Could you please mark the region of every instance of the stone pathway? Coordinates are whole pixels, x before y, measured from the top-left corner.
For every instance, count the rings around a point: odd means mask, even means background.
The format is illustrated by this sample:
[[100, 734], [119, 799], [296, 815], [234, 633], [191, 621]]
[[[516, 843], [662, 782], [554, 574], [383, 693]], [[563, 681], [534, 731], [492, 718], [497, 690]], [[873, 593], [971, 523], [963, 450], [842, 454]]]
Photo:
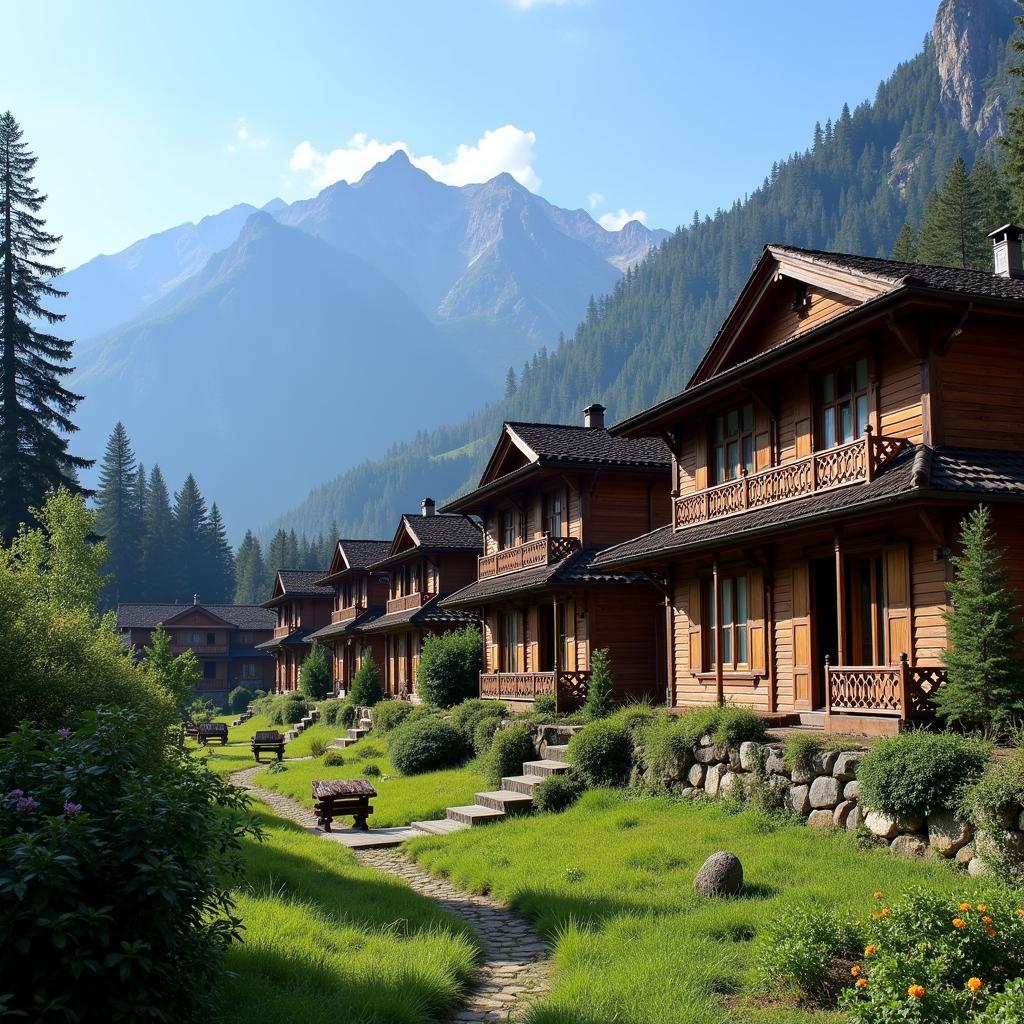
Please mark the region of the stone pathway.
[[[400, 878], [415, 891], [433, 900], [437, 905], [467, 922], [478, 935], [483, 951], [483, 959], [478, 965], [475, 983], [462, 1007], [451, 1015], [450, 1020], [459, 1024], [478, 1024], [516, 1021], [527, 1004], [547, 989], [550, 971], [550, 949], [527, 922], [504, 905], [487, 897], [467, 894], [444, 879], [432, 876], [395, 849], [354, 849], [354, 855], [359, 863]], [[320, 831], [311, 810], [284, 795], [256, 786], [252, 778], [260, 768], [255, 766], [230, 775], [233, 783], [258, 795], [277, 815], [297, 823], [311, 833], [341, 842], [340, 835]]]

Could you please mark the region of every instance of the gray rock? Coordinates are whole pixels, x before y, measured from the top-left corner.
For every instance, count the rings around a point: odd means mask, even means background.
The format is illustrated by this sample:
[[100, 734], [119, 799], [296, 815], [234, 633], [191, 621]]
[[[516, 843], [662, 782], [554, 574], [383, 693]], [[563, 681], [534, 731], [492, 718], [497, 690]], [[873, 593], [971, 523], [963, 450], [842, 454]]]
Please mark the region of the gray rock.
[[743, 888], [743, 869], [739, 858], [730, 852], [721, 851], [710, 856], [701, 868], [694, 881], [694, 888], [700, 895], [718, 897], [739, 895]]
[[796, 814], [803, 815], [807, 815], [811, 809], [809, 798], [809, 787], [806, 785], [794, 785], [789, 788], [786, 798], [786, 803], [787, 809]]
[[982, 860], [978, 857], [974, 857], [967, 865], [967, 871], [970, 876], [977, 877], [987, 873], [986, 867]]
[[705, 765], [695, 763], [690, 768], [687, 777], [687, 779], [691, 787], [702, 787], [704, 781]]
[[714, 763], [720, 760], [716, 750], [713, 746], [701, 746], [694, 751], [693, 755], [695, 762], [706, 765]]
[[770, 775], [777, 774], [781, 775], [786, 773], [788, 778], [781, 754], [776, 751], [771, 751], [767, 757], [765, 766], [766, 772]]
[[790, 773], [793, 782], [798, 785], [809, 784], [812, 780], [814, 776], [813, 771], [806, 771], [801, 767], [797, 767]]
[[872, 834], [887, 840], [893, 839], [900, 831], [897, 820], [879, 811], [869, 811], [865, 817], [864, 824]]
[[818, 809], [827, 808], [832, 810], [841, 800], [842, 795], [840, 781], [828, 775], [823, 775], [814, 779], [809, 791], [809, 799], [811, 807]]
[[846, 829], [851, 832], [856, 832], [863, 822], [863, 813], [860, 805], [855, 805], [849, 813], [846, 819]]
[[975, 850], [973, 844], [967, 844], [955, 853], [955, 862], [962, 867], [966, 867], [976, 856]]
[[807, 819], [807, 824], [811, 827], [818, 829], [830, 829], [834, 826], [833, 811], [824, 809], [815, 809], [810, 812]]
[[858, 800], [860, 795], [860, 783], [855, 780], [846, 783], [843, 789], [843, 797], [847, 800]]
[[832, 774], [834, 766], [839, 755], [838, 752], [830, 751], [820, 751], [813, 756], [812, 761], [812, 769], [818, 774]]
[[719, 797], [723, 799], [727, 799], [731, 797], [742, 795], [742, 781], [738, 775], [731, 771], [726, 771], [722, 777], [719, 786]]
[[838, 753], [832, 768], [832, 775], [846, 783], [856, 778], [860, 762], [863, 756], [861, 752], [852, 751]]
[[708, 746], [714, 746], [714, 741], [713, 737], [709, 734], [705, 734], [700, 737], [699, 745], [703, 747]]
[[739, 748], [729, 748], [727, 758], [731, 771], [738, 772], [742, 770], [741, 759]]
[[919, 835], [907, 834], [900, 835], [893, 839], [890, 845], [890, 851], [897, 855], [923, 857], [928, 847], [925, 838]]
[[774, 788], [788, 788], [791, 783], [789, 777], [783, 774], [770, 774], [768, 777], [768, 784]]
[[928, 816], [926, 820], [930, 848], [938, 855], [947, 858], [953, 857], [972, 838], [973, 830], [969, 824], [960, 820], [951, 811], [942, 811]]
[[846, 827], [848, 819], [851, 813], [857, 806], [854, 801], [844, 800], [837, 805], [833, 813], [833, 824], [837, 827]]
[[712, 797], [718, 797], [721, 785], [721, 781], [728, 772], [728, 768], [726, 765], [717, 763], [710, 766], [707, 771], [704, 783], [704, 789], [707, 794]]
[[750, 741], [746, 741], [739, 746], [740, 764], [743, 771], [752, 772], [759, 763], [762, 755], [762, 750], [760, 744]]
[[684, 797], [692, 797], [703, 790], [699, 790], [692, 786], [688, 786], [680, 789], [680, 794]]

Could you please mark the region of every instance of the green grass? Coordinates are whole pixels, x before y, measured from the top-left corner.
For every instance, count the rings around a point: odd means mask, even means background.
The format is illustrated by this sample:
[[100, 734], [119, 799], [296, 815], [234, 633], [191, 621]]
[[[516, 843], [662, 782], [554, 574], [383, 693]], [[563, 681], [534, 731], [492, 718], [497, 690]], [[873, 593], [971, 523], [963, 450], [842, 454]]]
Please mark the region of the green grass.
[[[942, 862], [901, 860], [884, 851], [861, 851], [849, 835], [823, 836], [800, 824], [783, 823], [750, 813], [730, 814], [724, 809], [661, 798], [634, 800], [613, 791], [599, 790], [586, 794], [574, 808], [560, 816], [541, 815], [438, 838], [417, 839], [406, 847], [428, 870], [446, 875], [463, 890], [490, 893], [513, 904], [556, 943], [556, 975], [552, 992], [529, 1013], [529, 1024], [791, 1024], [841, 1021], [840, 1015], [788, 1005], [758, 977], [759, 935], [778, 913], [791, 906], [843, 908], [859, 912], [872, 903], [872, 892], [896, 893], [918, 883], [968, 894], [976, 885]], [[691, 881], [708, 855], [722, 849], [737, 853], [744, 865], [747, 895], [737, 900], [708, 900], [695, 895]]]
[[[264, 716], [255, 716], [241, 726], [229, 729], [229, 743], [222, 747], [219, 742], [208, 744], [205, 750], [192, 740], [185, 741], [188, 747], [199, 751], [198, 756], [206, 759], [209, 769], [219, 774], [229, 774], [255, 764], [251, 751], [250, 743], [256, 731], [272, 729], [285, 734], [290, 727], [269, 724]], [[314, 725], [286, 745], [286, 757], [307, 757], [310, 753], [310, 744], [313, 738], [319, 736], [329, 745], [338, 735], [344, 735], [345, 729], [339, 726]], [[220, 716], [216, 720], [229, 722], [236, 716]], [[263, 754], [263, 762], [267, 764], [272, 755]]]
[[[343, 752], [347, 763], [337, 767], [326, 767], [320, 759], [289, 763], [285, 771], [269, 773], [265, 770], [257, 774], [254, 780], [257, 785], [283, 793], [308, 806], [312, 806], [311, 783], [314, 779], [363, 778], [365, 766], [370, 763], [378, 765], [383, 777], [369, 779], [379, 795], [371, 801], [374, 811], [369, 820], [370, 827], [387, 827], [407, 824], [412, 821], [443, 817], [448, 806], [472, 803], [474, 793], [488, 788], [483, 775], [472, 766], [426, 773], [414, 776], [398, 776], [386, 756], [384, 743], [371, 735]], [[356, 758], [357, 752], [368, 749], [380, 750], [380, 755], [365, 760]]]
[[286, 1021], [290, 1024], [368, 1024], [373, 1021], [418, 1024], [439, 1019], [457, 1001], [469, 980], [479, 948], [469, 928], [393, 877], [358, 866], [350, 850], [275, 818], [263, 804], [255, 804], [257, 815], [268, 836], [265, 842], [245, 841], [246, 883], [236, 894], [237, 910], [245, 925], [244, 944], [234, 946], [226, 959], [227, 979], [218, 996], [216, 1019], [224, 1024], [252, 1024], [257, 1021]]

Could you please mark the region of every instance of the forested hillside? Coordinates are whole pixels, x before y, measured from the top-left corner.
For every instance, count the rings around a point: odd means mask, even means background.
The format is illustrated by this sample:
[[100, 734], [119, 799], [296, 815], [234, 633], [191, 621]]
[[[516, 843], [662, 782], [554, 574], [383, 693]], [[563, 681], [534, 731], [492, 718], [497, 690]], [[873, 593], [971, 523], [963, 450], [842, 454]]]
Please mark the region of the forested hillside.
[[[1014, 5], [998, 0], [942, 0], [934, 30], [919, 53], [879, 86], [875, 98], [813, 127], [807, 149], [775, 164], [755, 192], [725, 209], [680, 228], [641, 264], [627, 273], [609, 296], [594, 300], [572, 338], [564, 339], [523, 367], [515, 392], [457, 425], [425, 433], [391, 451], [385, 459], [366, 463], [317, 488], [300, 506], [260, 532], [265, 538], [282, 525], [314, 536], [336, 521], [345, 536], [389, 536], [397, 512], [414, 508], [425, 493], [440, 500], [474, 483], [503, 419], [578, 422], [583, 405], [600, 399], [613, 422], [683, 387], [765, 244], [774, 242], [874, 255], [889, 255], [903, 222], [921, 223], [927, 197], [961, 155], [970, 169], [978, 155], [996, 156], [996, 137], [1004, 130], [1007, 101], [1017, 92], [1008, 72]], [[741, 139], [736, 151], [721, 158], [740, 159]]]

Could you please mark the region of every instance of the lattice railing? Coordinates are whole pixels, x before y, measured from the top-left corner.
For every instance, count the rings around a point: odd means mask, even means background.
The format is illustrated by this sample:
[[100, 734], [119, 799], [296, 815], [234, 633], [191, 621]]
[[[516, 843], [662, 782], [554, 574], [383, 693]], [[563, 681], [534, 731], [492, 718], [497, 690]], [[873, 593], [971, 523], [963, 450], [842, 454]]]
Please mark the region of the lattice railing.
[[580, 543], [577, 537], [552, 537], [547, 536], [492, 553], [478, 557], [478, 580], [539, 565], [547, 565], [560, 560], [577, 549]]
[[558, 675], [558, 711], [569, 711], [582, 706], [586, 699], [591, 675], [590, 671], [561, 671]]
[[388, 600], [386, 606], [386, 610], [388, 614], [419, 608], [434, 595], [428, 593], [420, 592], [399, 597], [393, 598]]
[[852, 713], [882, 715], [905, 719], [930, 717], [934, 710], [934, 693], [946, 680], [946, 671], [942, 667], [911, 666], [904, 652], [896, 666], [832, 666], [826, 658], [826, 708], [833, 713]]
[[946, 670], [942, 667], [910, 666], [908, 670], [907, 689], [907, 698], [909, 717], [916, 718], [926, 718], [933, 716], [935, 706], [934, 701], [935, 693], [947, 680]]
[[566, 671], [556, 672], [480, 672], [479, 677], [479, 694], [481, 698], [501, 700], [533, 700], [542, 695], [557, 696], [559, 710], [571, 710], [582, 705], [586, 697], [591, 673], [587, 671]]
[[814, 490], [829, 489], [868, 479], [868, 446], [863, 440], [816, 453], [813, 457]]

